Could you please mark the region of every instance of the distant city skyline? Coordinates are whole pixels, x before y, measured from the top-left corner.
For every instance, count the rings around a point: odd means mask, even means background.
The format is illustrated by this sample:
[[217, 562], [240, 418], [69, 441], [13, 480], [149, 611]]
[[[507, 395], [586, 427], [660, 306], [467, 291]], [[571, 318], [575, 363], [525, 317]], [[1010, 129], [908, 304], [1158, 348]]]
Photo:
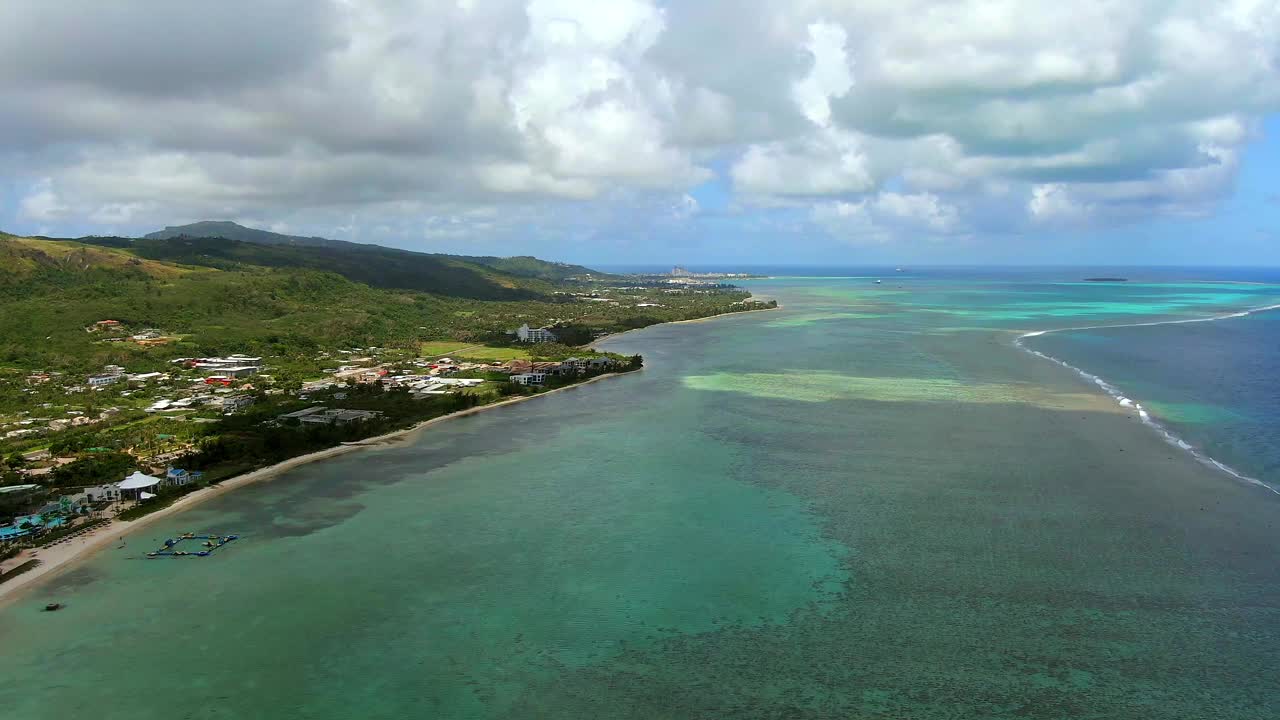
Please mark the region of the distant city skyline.
[[435, 252], [524, 255], [595, 265], [1129, 264], [1280, 265], [1280, 1], [1054, 3], [815, 2], [811, 3], [535, 0], [504, 2], [229, 2], [197, 7], [126, 0], [114, 3], [10, 3], [0, 9], [0, 229], [28, 235], [140, 234], [199, 220], [230, 220], [265, 229]]

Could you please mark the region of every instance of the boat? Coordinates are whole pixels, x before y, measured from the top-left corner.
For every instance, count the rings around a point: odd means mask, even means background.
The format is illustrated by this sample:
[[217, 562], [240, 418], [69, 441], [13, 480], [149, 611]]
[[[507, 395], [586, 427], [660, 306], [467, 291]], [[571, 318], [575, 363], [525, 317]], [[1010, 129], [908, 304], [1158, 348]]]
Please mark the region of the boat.
[[875, 279], [875, 284], [881, 284], [882, 282], [882, 280], [877, 279], [876, 281]]
[[60, 603], [54, 602], [56, 603], [49, 603], [43, 608], [47, 612], [52, 612], [60, 610], [64, 606]]

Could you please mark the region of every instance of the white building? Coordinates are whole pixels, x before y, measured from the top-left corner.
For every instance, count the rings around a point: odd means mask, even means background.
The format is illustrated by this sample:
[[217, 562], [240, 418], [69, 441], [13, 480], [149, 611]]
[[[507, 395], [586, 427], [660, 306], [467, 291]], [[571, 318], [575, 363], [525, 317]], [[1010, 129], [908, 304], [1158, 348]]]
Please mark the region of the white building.
[[119, 483], [114, 483], [82, 488], [84, 489], [72, 499], [79, 499], [81, 495], [88, 502], [114, 502], [120, 499], [119, 487]]
[[532, 373], [515, 374], [510, 376], [510, 382], [521, 385], [540, 385], [544, 384], [547, 376], [545, 372], [530, 372]]
[[532, 328], [526, 323], [516, 330], [517, 339], [521, 342], [529, 342], [533, 343], [548, 342], [556, 342], [558, 339], [553, 332], [546, 328]]
[[211, 374], [210, 377], [217, 377], [234, 378], [251, 376], [257, 373], [259, 369], [257, 366], [247, 365], [243, 365], [237, 366], [205, 363], [201, 362], [196, 364], [196, 368]]
[[89, 377], [87, 381], [88, 385], [92, 388], [98, 388], [113, 384], [122, 380], [126, 377], [122, 374], [118, 374], [112, 373], [93, 376]]

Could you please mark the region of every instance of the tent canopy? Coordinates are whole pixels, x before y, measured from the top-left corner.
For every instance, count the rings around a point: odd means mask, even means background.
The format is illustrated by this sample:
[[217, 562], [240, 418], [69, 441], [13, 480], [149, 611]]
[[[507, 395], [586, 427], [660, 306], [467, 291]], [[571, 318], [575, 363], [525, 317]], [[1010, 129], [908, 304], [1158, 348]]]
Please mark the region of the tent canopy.
[[144, 491], [140, 493], [140, 498], [143, 500], [151, 499], [156, 497], [156, 494], [149, 493]]
[[138, 472], [134, 472], [118, 485], [120, 490], [129, 490], [153, 487], [162, 483], [161, 479]]

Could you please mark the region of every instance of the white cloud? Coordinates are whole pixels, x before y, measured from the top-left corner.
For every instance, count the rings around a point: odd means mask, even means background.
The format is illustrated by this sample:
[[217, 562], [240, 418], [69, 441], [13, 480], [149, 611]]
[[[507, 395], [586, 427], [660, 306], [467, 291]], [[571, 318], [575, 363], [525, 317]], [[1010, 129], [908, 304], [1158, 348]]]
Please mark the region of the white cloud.
[[[1007, 224], [1110, 224], [1158, 215], [1204, 214], [1232, 188], [1244, 151], [1257, 137], [1261, 117], [1280, 108], [1280, 0], [1051, 2], [1047, 0], [800, 0], [706, 0], [699, 2], [548, 0], [326, 0], [273, 3], [227, 0], [212, 10], [121, 0], [111, 3], [8, 3], [0, 10], [0, 162], [26, 191], [18, 201], [17, 219], [54, 225], [86, 221], [142, 228], [203, 217], [252, 217], [309, 228], [328, 218], [355, 237], [384, 223], [372, 219], [390, 213], [421, 229], [469, 208], [518, 205], [522, 217], [553, 218], [559, 203], [590, 201], [625, 214], [635, 192], [680, 209], [689, 189], [722, 172], [745, 207], [799, 203], [846, 229], [864, 221], [880, 235], [964, 233], [974, 213], [1004, 212]], [[476, 234], [503, 232], [503, 225], [463, 222]]]
[[811, 217], [815, 223], [835, 236], [853, 244], [883, 243], [898, 239], [923, 238], [936, 240], [961, 235], [966, 232], [959, 208], [930, 193], [907, 194], [891, 192], [882, 192], [855, 203], [842, 201], [816, 204]]
[[23, 217], [36, 221], [50, 221], [62, 219], [70, 210], [61, 200], [54, 190], [52, 179], [46, 177], [36, 182], [22, 199], [20, 205], [20, 212]]
[[807, 75], [793, 85], [792, 94], [802, 113], [817, 126], [829, 127], [831, 118], [830, 99], [844, 96], [854, 83], [845, 46], [848, 36], [842, 27], [828, 23], [814, 23], [808, 26], [809, 37], [805, 47], [812, 58], [812, 67]]

